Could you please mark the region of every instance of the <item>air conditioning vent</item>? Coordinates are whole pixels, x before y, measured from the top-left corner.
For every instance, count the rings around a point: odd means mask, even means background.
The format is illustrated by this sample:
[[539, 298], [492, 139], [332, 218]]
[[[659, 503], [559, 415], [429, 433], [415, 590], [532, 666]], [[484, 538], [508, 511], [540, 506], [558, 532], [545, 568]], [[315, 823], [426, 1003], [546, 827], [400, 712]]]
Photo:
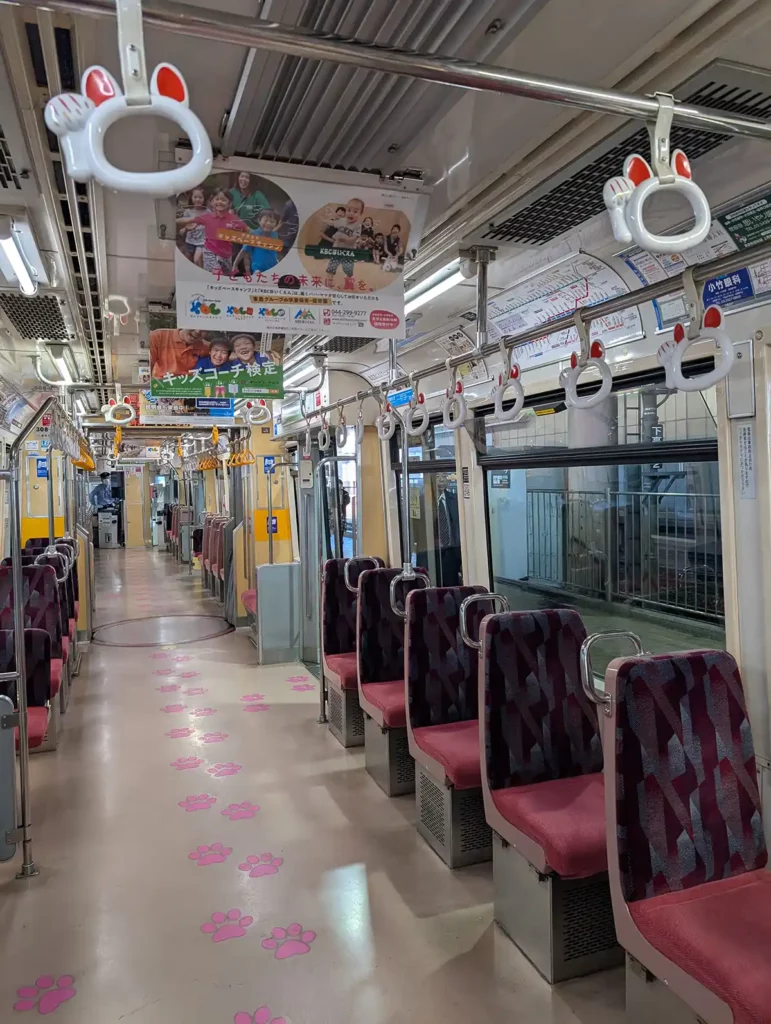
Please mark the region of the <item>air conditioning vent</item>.
[[0, 310], [21, 339], [28, 340], [66, 341], [70, 339], [70, 333], [63, 317], [59, 299], [51, 295], [39, 295], [29, 298], [22, 295], [17, 291], [13, 292], [0, 292]]
[[0, 124], [0, 186], [5, 190], [22, 191], [22, 182], [13, 158], [10, 147], [3, 128], [2, 124]]
[[[565, 171], [551, 179], [514, 206], [502, 212], [480, 238], [485, 241], [531, 245], [543, 245], [603, 212], [602, 190], [607, 179], [621, 172], [624, 158], [637, 150], [647, 156], [650, 150], [646, 126], [630, 133], [628, 125], [588, 152], [581, 161], [571, 164], [572, 175]], [[675, 91], [676, 98], [695, 105], [766, 120], [771, 112], [771, 77], [767, 72], [717, 61]], [[682, 147], [692, 161], [718, 148], [731, 137], [674, 125], [671, 132], [672, 148]]]
[[355, 352], [369, 345], [373, 339], [369, 338], [359, 338], [337, 337], [330, 338], [327, 342], [322, 342], [315, 346], [315, 350], [329, 353], [348, 354]]

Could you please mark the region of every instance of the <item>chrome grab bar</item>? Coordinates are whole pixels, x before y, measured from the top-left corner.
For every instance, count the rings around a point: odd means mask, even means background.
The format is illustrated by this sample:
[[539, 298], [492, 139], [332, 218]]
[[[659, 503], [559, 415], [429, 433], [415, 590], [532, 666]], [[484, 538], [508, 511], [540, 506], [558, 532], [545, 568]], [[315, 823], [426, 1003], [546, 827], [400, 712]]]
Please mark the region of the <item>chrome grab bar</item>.
[[590, 650], [594, 643], [600, 640], [621, 639], [629, 640], [634, 645], [637, 656], [645, 653], [640, 637], [630, 631], [611, 630], [592, 634], [583, 641], [580, 651], [580, 667], [582, 686], [587, 697], [594, 703], [601, 707], [606, 715], [610, 715], [611, 711], [612, 698], [610, 694], [598, 690], [595, 686], [590, 654]]
[[406, 596], [405, 594], [404, 606], [403, 610], [399, 608], [396, 602], [396, 596], [395, 592], [397, 583], [405, 580], [416, 581], [421, 581], [423, 587], [427, 589], [430, 585], [430, 580], [428, 576], [424, 574], [415, 572], [412, 566], [407, 564], [403, 567], [403, 571], [392, 579], [389, 587], [390, 604], [393, 612], [401, 618], [406, 620]]
[[[348, 590], [354, 593], [358, 593], [358, 586], [351, 585], [349, 575], [349, 567], [352, 559], [346, 559], [343, 572], [345, 585]], [[362, 561], [370, 562], [373, 568], [378, 569], [378, 563], [374, 557], [366, 556], [362, 556], [356, 560], [364, 562]]]
[[[39, 565], [50, 565], [50, 567], [54, 568], [55, 576], [57, 583], [64, 583], [67, 579], [67, 569], [61, 577], [58, 576], [54, 565], [47, 561], [47, 553], [36, 556], [34, 564]], [[58, 554], [58, 551], [53, 553]]]
[[509, 602], [503, 595], [495, 593], [486, 593], [484, 594], [473, 594], [463, 600], [460, 607], [459, 614], [459, 627], [462, 641], [467, 646], [476, 650], [481, 650], [482, 646], [480, 640], [473, 640], [468, 633], [467, 622], [467, 610], [472, 603], [483, 601], [490, 601], [494, 604], [497, 600], [501, 605], [503, 612], [510, 612]]

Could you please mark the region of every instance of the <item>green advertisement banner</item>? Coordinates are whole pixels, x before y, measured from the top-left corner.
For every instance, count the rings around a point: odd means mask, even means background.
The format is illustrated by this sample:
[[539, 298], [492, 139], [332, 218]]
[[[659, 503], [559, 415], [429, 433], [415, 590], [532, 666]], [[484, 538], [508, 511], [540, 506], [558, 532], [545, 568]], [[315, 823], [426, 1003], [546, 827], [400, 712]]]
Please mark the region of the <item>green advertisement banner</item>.
[[151, 395], [158, 398], [237, 399], [283, 399], [283, 373], [284, 335], [268, 333], [205, 331], [167, 326], [150, 330]]

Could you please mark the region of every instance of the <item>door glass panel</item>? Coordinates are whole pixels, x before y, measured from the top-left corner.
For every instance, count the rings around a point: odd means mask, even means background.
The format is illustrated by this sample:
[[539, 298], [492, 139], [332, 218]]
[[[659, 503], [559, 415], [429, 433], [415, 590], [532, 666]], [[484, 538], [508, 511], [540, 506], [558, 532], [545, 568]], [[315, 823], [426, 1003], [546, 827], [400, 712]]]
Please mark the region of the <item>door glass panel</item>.
[[[645, 650], [653, 653], [725, 645], [719, 485], [716, 461], [645, 465], [580, 466], [487, 470], [490, 543], [494, 589], [507, 597], [513, 610], [572, 606], [582, 614], [588, 633], [613, 629], [631, 630], [641, 637]], [[609, 660], [627, 651], [617, 643], [593, 647], [593, 668], [600, 675]]]
[[462, 581], [462, 570], [458, 502], [457, 474], [449, 472], [409, 472], [409, 499], [411, 534], [411, 562], [414, 567], [421, 567], [427, 570], [433, 586], [456, 586]]

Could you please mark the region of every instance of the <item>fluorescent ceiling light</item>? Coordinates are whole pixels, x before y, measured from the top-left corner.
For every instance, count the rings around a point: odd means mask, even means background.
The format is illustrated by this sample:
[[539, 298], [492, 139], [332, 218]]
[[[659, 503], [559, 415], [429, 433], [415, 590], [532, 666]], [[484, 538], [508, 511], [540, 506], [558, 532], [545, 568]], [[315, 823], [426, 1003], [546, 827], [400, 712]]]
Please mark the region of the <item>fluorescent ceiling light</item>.
[[409, 289], [405, 293], [405, 302], [409, 302], [431, 288], [434, 285], [445, 280], [453, 275], [460, 267], [460, 257], [458, 257]]
[[9, 282], [18, 285], [22, 294], [32, 298], [38, 291], [38, 272], [30, 263], [25, 249], [30, 245], [39, 263], [40, 257], [29, 230], [27, 239], [23, 240], [19, 227], [8, 215], [0, 216], [0, 269]]
[[79, 376], [77, 364], [69, 345], [60, 343], [49, 343], [47, 347], [49, 355], [61, 379], [61, 383], [67, 385], [74, 383]]
[[466, 275], [459, 270], [450, 276], [424, 291], [423, 291], [414, 298], [407, 301], [405, 305], [405, 315], [426, 304], [467, 279]]
[[81, 416], [84, 417], [87, 415], [86, 409], [83, 402], [80, 398], [76, 398], [74, 404], [76, 412]]
[[324, 372], [323, 368], [318, 365], [315, 357], [311, 356], [304, 359], [284, 372], [283, 384], [285, 388], [302, 384], [306, 386], [310, 383], [314, 383], [314, 389], [317, 385], [313, 378], [317, 376], [320, 380]]
[[54, 358], [54, 362], [61, 377], [64, 384], [73, 384], [73, 378], [65, 359], [61, 356], [59, 356]]

